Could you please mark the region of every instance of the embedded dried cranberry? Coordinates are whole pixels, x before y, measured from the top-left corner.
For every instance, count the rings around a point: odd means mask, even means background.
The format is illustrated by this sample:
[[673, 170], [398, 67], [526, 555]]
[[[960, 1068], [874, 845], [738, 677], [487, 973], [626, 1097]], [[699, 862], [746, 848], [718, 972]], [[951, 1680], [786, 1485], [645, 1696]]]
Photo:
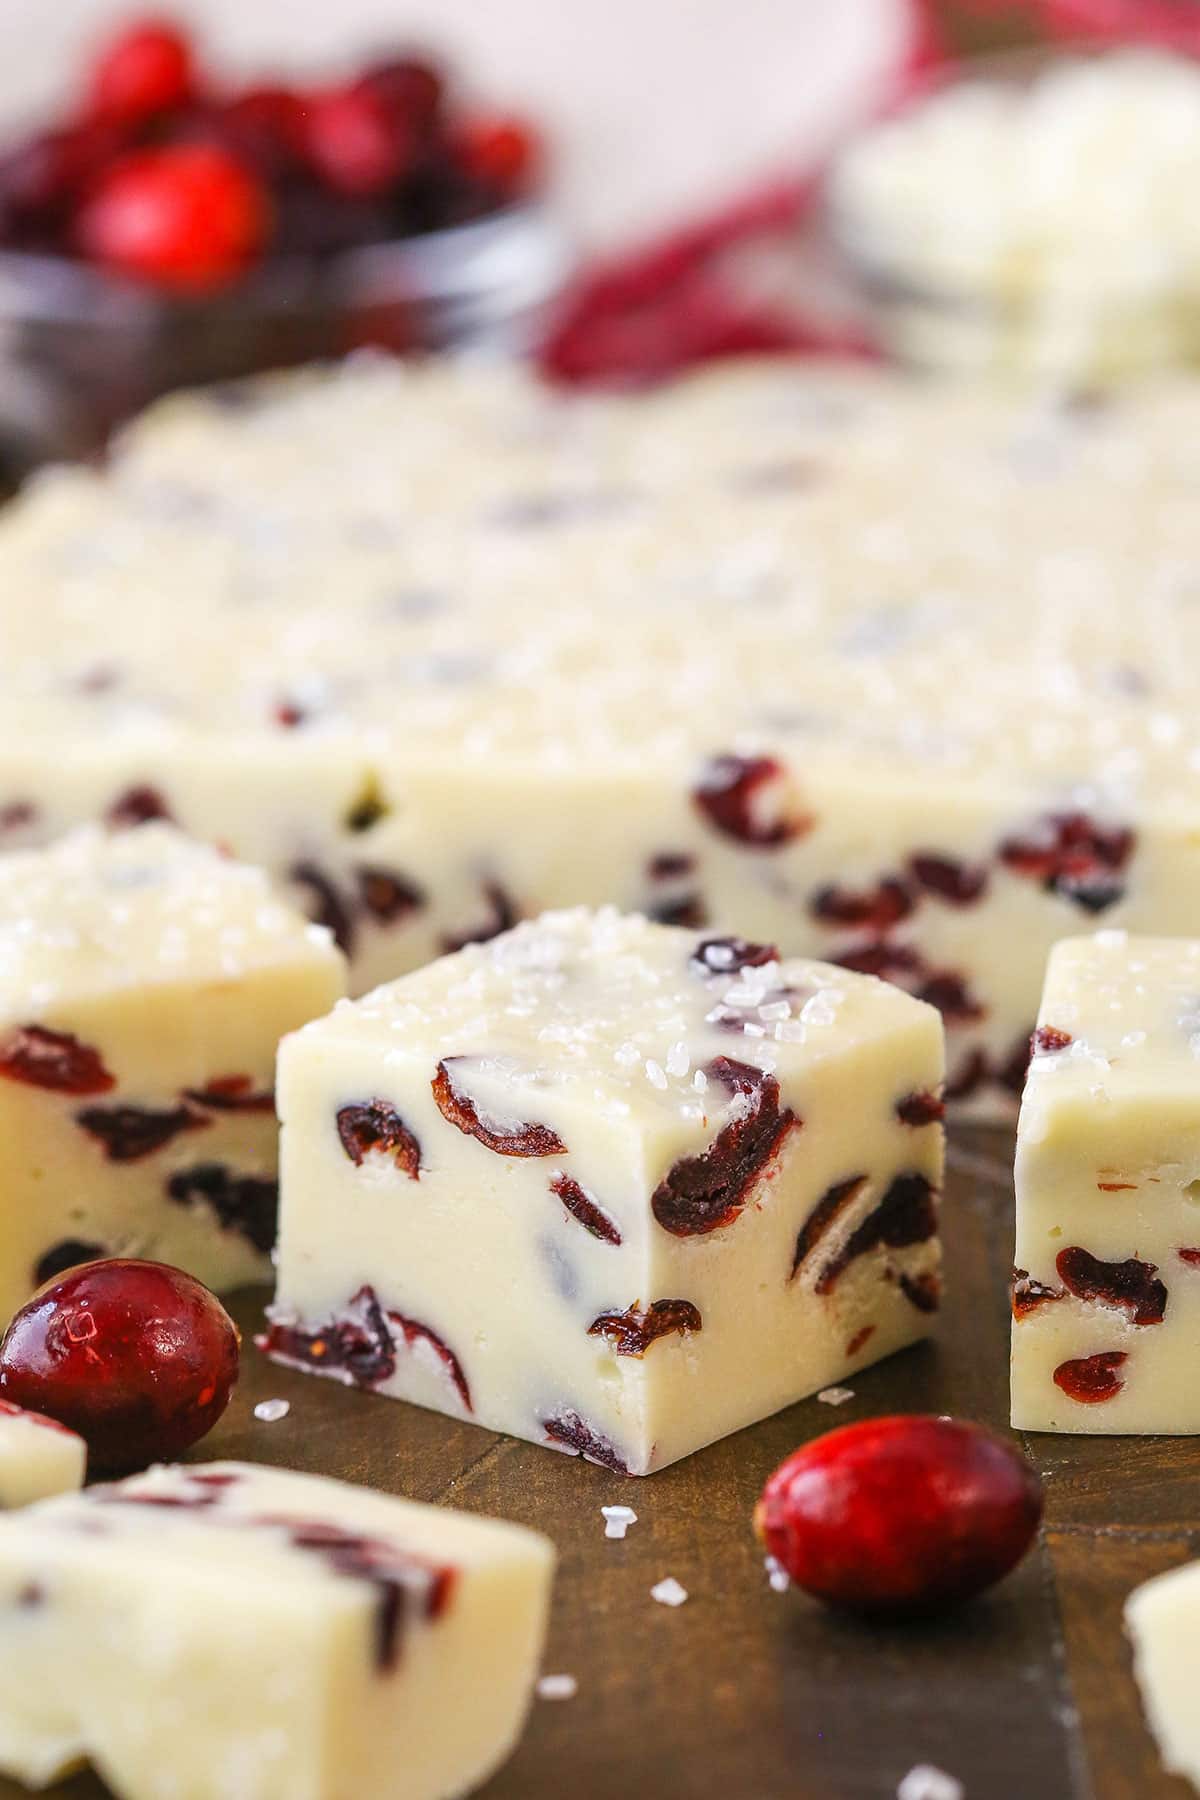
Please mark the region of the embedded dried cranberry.
[[130, 828], [153, 821], [173, 822], [173, 816], [162, 794], [150, 785], [137, 785], [125, 791], [110, 806], [105, 816], [108, 824], [115, 828]]
[[700, 929], [708, 923], [708, 913], [702, 897], [697, 893], [687, 893], [672, 899], [651, 903], [644, 909], [647, 917], [657, 923], [681, 928]]
[[809, 1215], [798, 1235], [789, 1279], [794, 1279], [812, 1251], [835, 1222], [856, 1199], [868, 1181], [867, 1174], [860, 1174], [834, 1184], [827, 1190]]
[[185, 1089], [184, 1098], [189, 1102], [217, 1111], [256, 1113], [273, 1113], [275, 1109], [275, 1097], [272, 1090], [255, 1090], [253, 1078], [247, 1074], [240, 1073], [212, 1078], [203, 1089]]
[[469, 1386], [459, 1359], [440, 1336], [424, 1324], [393, 1311], [388, 1311], [387, 1318], [399, 1328], [407, 1345], [411, 1347], [416, 1341], [423, 1341], [429, 1344], [443, 1364], [455, 1387], [466, 1410], [473, 1410]]
[[936, 1191], [926, 1176], [911, 1171], [894, 1178], [877, 1206], [855, 1230], [842, 1248], [825, 1267], [816, 1284], [816, 1293], [829, 1294], [847, 1267], [859, 1257], [879, 1247], [898, 1249], [924, 1242], [937, 1234]]
[[647, 864], [647, 876], [652, 881], [664, 881], [683, 878], [693, 872], [697, 858], [690, 852], [663, 852], [651, 857]]
[[291, 866], [287, 877], [292, 883], [308, 890], [310, 897], [309, 913], [314, 922], [322, 925], [331, 931], [337, 945], [348, 955], [353, 954], [354, 926], [350, 911], [337, 887], [318, 865], [310, 861], [300, 861]]
[[475, 1138], [489, 1149], [501, 1155], [520, 1157], [538, 1157], [567, 1153], [567, 1147], [552, 1130], [538, 1123], [501, 1121], [482, 1114], [458, 1084], [451, 1072], [451, 1066], [468, 1059], [461, 1057], [451, 1057], [439, 1062], [431, 1087], [435, 1101], [444, 1118], [466, 1135]]
[[1073, 1041], [1072, 1034], [1051, 1026], [1038, 1026], [1032, 1035], [1031, 1047], [1034, 1054], [1050, 1054], [1069, 1047]]
[[274, 1247], [277, 1229], [278, 1183], [272, 1178], [234, 1175], [224, 1163], [201, 1163], [175, 1173], [167, 1181], [167, 1197], [186, 1206], [202, 1201], [211, 1207], [221, 1228], [236, 1231], [264, 1255]]
[[0, 1389], [6, 1398], [57, 1419], [86, 1438], [92, 1468], [118, 1471], [176, 1457], [210, 1430], [224, 1411], [238, 1375], [238, 1333], [217, 1299], [190, 1275], [158, 1263], [115, 1258], [76, 1268], [42, 1291], [16, 1313], [0, 1345]]
[[38, 816], [38, 809], [30, 802], [17, 801], [0, 805], [0, 833], [15, 831], [30, 826], [35, 823]]
[[94, 117], [134, 126], [155, 115], [183, 107], [191, 95], [195, 84], [194, 58], [189, 40], [181, 30], [166, 19], [150, 18], [131, 24], [104, 48], [91, 69], [88, 93], [89, 108]]
[[1084, 1358], [1065, 1361], [1054, 1370], [1053, 1379], [1056, 1385], [1071, 1398], [1082, 1404], [1098, 1404], [1114, 1398], [1123, 1388], [1124, 1380], [1119, 1372], [1128, 1358], [1128, 1352], [1100, 1352]]
[[1033, 1541], [1042, 1512], [1040, 1480], [1015, 1448], [978, 1426], [947, 1418], [896, 1416], [868, 1420], [832, 1431], [790, 1456], [767, 1481], [753, 1519], [761, 1543], [800, 1587], [827, 1603], [870, 1615], [916, 1615], [964, 1602], [1002, 1578], [1021, 1560]]
[[1200, 1266], [1200, 1248], [1180, 1248], [1177, 1253], [1181, 1260], [1192, 1266]]
[[86, 1241], [68, 1239], [59, 1241], [49, 1249], [38, 1259], [33, 1272], [34, 1284], [39, 1286], [72, 1268], [108, 1255], [106, 1246]]
[[1047, 815], [1028, 839], [1008, 838], [999, 847], [1000, 860], [1017, 875], [1040, 881], [1045, 891], [1055, 893], [1094, 914], [1109, 908], [1124, 896], [1124, 883], [1119, 878], [1135, 847], [1135, 833], [1124, 827], [1099, 828], [1084, 812]]
[[550, 1190], [558, 1196], [569, 1213], [574, 1217], [597, 1239], [619, 1247], [622, 1242], [622, 1236], [616, 1223], [579, 1183], [565, 1173], [560, 1173], [550, 1180]]
[[741, 843], [760, 848], [775, 848], [808, 832], [814, 820], [790, 811], [763, 807], [763, 799], [788, 776], [779, 760], [767, 756], [745, 757], [733, 754], [714, 756], [705, 767], [693, 794], [694, 802], [707, 821], [719, 832]]
[[15, 1029], [0, 1046], [0, 1077], [48, 1090], [78, 1096], [85, 1096], [111, 1091], [116, 1080], [106, 1068], [98, 1051], [69, 1033], [61, 1033], [36, 1025], [26, 1025]]
[[484, 923], [460, 933], [443, 935], [440, 946], [445, 954], [454, 953], [473, 943], [487, 942], [516, 925], [520, 918], [520, 912], [515, 902], [499, 882], [491, 881], [484, 884], [483, 892], [491, 915]]
[[781, 1108], [778, 1079], [756, 1067], [722, 1056], [706, 1065], [705, 1075], [740, 1099], [751, 1102], [721, 1130], [706, 1151], [679, 1159], [656, 1188], [651, 1201], [654, 1216], [666, 1231], [681, 1237], [703, 1234], [729, 1224], [739, 1216], [755, 1183], [779, 1152], [788, 1133], [803, 1123], [790, 1108]]
[[701, 1314], [694, 1304], [684, 1300], [661, 1299], [651, 1303], [645, 1310], [635, 1305], [620, 1313], [609, 1312], [599, 1315], [588, 1328], [588, 1335], [603, 1337], [612, 1347], [616, 1354], [641, 1358], [653, 1342], [666, 1335], [699, 1331], [702, 1327]]
[[1014, 1267], [1011, 1291], [1011, 1308], [1014, 1319], [1021, 1320], [1044, 1305], [1062, 1300], [1065, 1296], [1064, 1291], [1047, 1286], [1031, 1277], [1026, 1270]]
[[384, 1099], [344, 1106], [337, 1112], [337, 1127], [339, 1138], [348, 1157], [359, 1166], [368, 1154], [377, 1151], [390, 1156], [402, 1172], [414, 1180], [420, 1179], [420, 1144], [414, 1133], [407, 1127], [393, 1105]]
[[574, 1411], [564, 1410], [547, 1420], [541, 1421], [542, 1429], [551, 1441], [621, 1475], [630, 1475], [630, 1470], [610, 1441], [594, 1430]]
[[858, 1329], [847, 1342], [845, 1349], [845, 1354], [848, 1358], [856, 1356], [864, 1347], [874, 1334], [876, 1327], [871, 1323]]
[[365, 1284], [350, 1301], [345, 1316], [311, 1332], [296, 1326], [272, 1323], [267, 1333], [255, 1340], [257, 1347], [275, 1359], [340, 1373], [361, 1388], [375, 1388], [395, 1375], [395, 1344], [386, 1317], [371, 1286]]
[[981, 899], [986, 890], [988, 879], [987, 867], [980, 865], [972, 867], [933, 853], [917, 853], [910, 858], [908, 866], [911, 877], [923, 890], [948, 903], [960, 906], [970, 905]]
[[1107, 1192], [1136, 1191], [1137, 1183], [1114, 1181], [1097, 1181], [1098, 1190]]
[[377, 866], [360, 865], [355, 872], [360, 900], [366, 911], [381, 924], [392, 925], [423, 907], [427, 897], [421, 889], [393, 871]]
[[77, 1124], [100, 1143], [107, 1160], [120, 1163], [135, 1161], [152, 1154], [184, 1132], [207, 1127], [213, 1122], [185, 1106], [163, 1109], [142, 1108], [128, 1105], [109, 1107], [88, 1107], [74, 1114]]
[[945, 1102], [940, 1096], [929, 1090], [913, 1091], [895, 1103], [895, 1112], [901, 1122], [917, 1129], [943, 1120], [945, 1115]]
[[918, 998], [937, 1008], [948, 1027], [977, 1021], [985, 1016], [986, 1009], [972, 996], [963, 978], [954, 972], [947, 971], [934, 973], [921, 983], [915, 992]]
[[884, 877], [874, 889], [854, 890], [828, 885], [817, 890], [810, 898], [809, 909], [814, 917], [826, 924], [885, 932], [911, 914], [914, 903], [910, 892], [903, 882], [893, 877]]
[[689, 961], [689, 966], [702, 975], [731, 976], [748, 967], [760, 967], [779, 960], [779, 953], [775, 946], [768, 944], [757, 944], [735, 936], [705, 938], [698, 944]]
[[942, 1285], [940, 1277], [930, 1271], [915, 1276], [905, 1273], [900, 1274], [899, 1283], [901, 1291], [916, 1309], [925, 1313], [932, 1313], [940, 1308]]
[[1056, 1258], [1056, 1268], [1060, 1278], [1071, 1293], [1083, 1301], [1099, 1301], [1126, 1309], [1134, 1325], [1147, 1326], [1163, 1322], [1168, 1296], [1166, 1285], [1156, 1277], [1157, 1267], [1134, 1256], [1119, 1263], [1102, 1261], [1078, 1245], [1061, 1250]]
[[854, 946], [849, 946], [826, 954], [826, 960], [849, 970], [897, 982], [903, 977], [919, 975], [923, 966], [919, 954], [910, 946], [885, 942], [877, 942]]
[[943, 1091], [945, 1099], [950, 1102], [964, 1100], [974, 1095], [990, 1078], [990, 1066], [985, 1052], [978, 1047], [970, 1051], [954, 1071], [947, 1076]]
[[311, 715], [307, 709], [294, 702], [285, 701], [275, 704], [272, 715], [275, 723], [284, 729], [299, 729]]

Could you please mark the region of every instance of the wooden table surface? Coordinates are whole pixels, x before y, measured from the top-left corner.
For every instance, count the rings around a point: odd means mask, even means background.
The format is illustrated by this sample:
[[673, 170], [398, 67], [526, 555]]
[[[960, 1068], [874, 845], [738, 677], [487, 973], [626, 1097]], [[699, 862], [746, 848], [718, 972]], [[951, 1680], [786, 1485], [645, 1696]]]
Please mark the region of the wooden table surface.
[[[1036, 1552], [990, 1596], [939, 1622], [881, 1629], [831, 1615], [798, 1594], [771, 1592], [748, 1520], [763, 1479], [788, 1451], [834, 1425], [892, 1410], [948, 1412], [1007, 1429], [1007, 1282], [1011, 1261], [1011, 1140], [999, 1132], [958, 1133], [944, 1206], [949, 1285], [938, 1343], [913, 1349], [855, 1378], [855, 1399], [836, 1411], [814, 1399], [641, 1482], [477, 1428], [270, 1366], [250, 1347], [236, 1401], [198, 1454], [284, 1464], [538, 1526], [559, 1545], [561, 1564], [545, 1670], [575, 1675], [579, 1694], [568, 1702], [537, 1702], [521, 1748], [483, 1794], [499, 1800], [890, 1800], [908, 1768], [927, 1761], [957, 1776], [970, 1800], [1187, 1800], [1191, 1788], [1162, 1774], [1141, 1717], [1120, 1622], [1122, 1602], [1135, 1583], [1200, 1551], [1200, 1444], [1193, 1440], [1030, 1437], [1025, 1446], [1046, 1479], [1046, 1527]], [[605, 1540], [600, 1506], [630, 1503], [640, 1516], [623, 1543]], [[691, 1594], [679, 1610], [652, 1603], [649, 1588], [670, 1574]], [[254, 1420], [253, 1403], [274, 1394], [291, 1400], [289, 1417], [272, 1425]], [[91, 1800], [106, 1790], [84, 1774], [51, 1792]], [[234, 1303], [247, 1338], [257, 1323], [261, 1293]], [[25, 1791], [0, 1781], [0, 1800]]]

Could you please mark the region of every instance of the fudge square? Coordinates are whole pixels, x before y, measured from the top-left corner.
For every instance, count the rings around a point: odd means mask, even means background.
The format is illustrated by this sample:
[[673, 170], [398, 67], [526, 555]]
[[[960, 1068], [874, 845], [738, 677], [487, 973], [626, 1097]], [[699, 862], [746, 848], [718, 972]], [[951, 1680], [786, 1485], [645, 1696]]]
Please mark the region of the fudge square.
[[0, 1509], [20, 1507], [55, 1494], [81, 1488], [85, 1480], [87, 1457], [86, 1443], [77, 1433], [37, 1412], [0, 1400]]
[[1192, 1377], [1200, 1335], [1200, 941], [1133, 937], [1115, 930], [1060, 942], [1051, 955], [1018, 1129], [1012, 1347], [1012, 1418], [1017, 1428], [1081, 1433], [1192, 1432], [1200, 1430], [1200, 1384]]
[[272, 1072], [279, 1037], [330, 1007], [345, 990], [343, 959], [328, 935], [274, 895], [264, 875], [189, 841], [169, 826], [149, 823], [121, 833], [85, 829], [44, 850], [0, 857], [0, 1312], [5, 1320], [40, 1281], [83, 1259], [106, 1254], [142, 1255], [182, 1266], [219, 1291], [268, 1276], [275, 1226], [277, 1144]]
[[551, 914], [445, 958], [305, 1027], [280, 1046], [281, 1209], [277, 1296], [266, 1346], [277, 1358], [586, 1457], [621, 1473], [647, 1474], [926, 1335], [940, 1295], [937, 1201], [942, 1161], [942, 1028], [935, 1009], [874, 978], [804, 960], [779, 961], [772, 947], [580, 908]]
[[1126, 1601], [1123, 1620], [1133, 1647], [1134, 1670], [1148, 1723], [1166, 1769], [1185, 1777], [1200, 1790], [1200, 1714], [1195, 1703], [1196, 1670], [1200, 1660], [1200, 1562], [1195, 1561], [1152, 1578], [1135, 1589]]
[[157, 1468], [127, 1481], [48, 1501], [0, 1520], [0, 1638], [6, 1674], [0, 1695], [0, 1769], [38, 1788], [88, 1759], [123, 1800], [348, 1800], [375, 1794], [395, 1800], [446, 1800], [478, 1786], [512, 1748], [522, 1727], [540, 1657], [555, 1557], [549, 1542], [523, 1528], [416, 1504], [318, 1477], [234, 1463]]

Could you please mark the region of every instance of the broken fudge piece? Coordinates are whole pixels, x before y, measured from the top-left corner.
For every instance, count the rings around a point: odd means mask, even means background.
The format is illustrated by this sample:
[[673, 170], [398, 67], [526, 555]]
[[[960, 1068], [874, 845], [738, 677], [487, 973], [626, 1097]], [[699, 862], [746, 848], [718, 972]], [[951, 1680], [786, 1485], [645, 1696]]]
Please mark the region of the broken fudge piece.
[[647, 1474], [926, 1335], [939, 1299], [942, 1034], [937, 1012], [882, 982], [817, 963], [779, 960], [771, 946], [582, 909], [550, 915], [431, 965], [301, 1030], [281, 1046], [282, 1196], [277, 1295], [266, 1345], [277, 1359], [589, 1458], [621, 1473]]
[[1012, 1417], [1017, 1428], [1081, 1433], [1194, 1432], [1200, 1429], [1200, 1390], [1189, 1376], [1200, 1310], [1200, 940], [1135, 938], [1117, 930], [1061, 942], [1051, 954], [1019, 1125], [1016, 1164], [1016, 1251], [1012, 1298]]
[[1200, 1720], [1195, 1703], [1195, 1673], [1200, 1653], [1200, 1562], [1193, 1562], [1148, 1580], [1131, 1593], [1124, 1608], [1125, 1627], [1132, 1641], [1134, 1668], [1147, 1720], [1166, 1769], [1185, 1777], [1200, 1790]]
[[37, 1787], [88, 1760], [126, 1800], [156, 1800], [185, 1791], [194, 1800], [334, 1800], [376, 1792], [404, 1800], [438, 1800], [466, 1793], [484, 1779], [515, 1745], [537, 1672], [554, 1559], [550, 1543], [526, 1529], [416, 1504], [310, 1475], [225, 1463], [160, 1467], [120, 1483], [49, 1501], [0, 1521], [0, 1632], [6, 1675], [0, 1695], [0, 1768]]
[[0, 1399], [0, 1510], [18, 1507], [81, 1487], [86, 1473], [87, 1453], [84, 1439], [55, 1420]]
[[277, 1147], [273, 1097], [275, 1048], [281, 1035], [329, 1008], [344, 990], [344, 962], [329, 937], [273, 894], [265, 876], [191, 842], [164, 824], [117, 833], [83, 830], [47, 850], [15, 853], [0, 859], [0, 1150], [3, 1159], [0, 1312], [5, 1320], [38, 1284], [82, 1261], [115, 1253], [178, 1264], [220, 1291], [266, 1276], [275, 1232]]

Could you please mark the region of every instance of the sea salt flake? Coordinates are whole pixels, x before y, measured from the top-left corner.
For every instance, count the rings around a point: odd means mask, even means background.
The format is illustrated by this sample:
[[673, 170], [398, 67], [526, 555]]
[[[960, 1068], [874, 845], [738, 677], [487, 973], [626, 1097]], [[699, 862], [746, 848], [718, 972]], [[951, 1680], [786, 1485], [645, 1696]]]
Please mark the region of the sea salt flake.
[[669, 1076], [684, 1077], [690, 1072], [690, 1056], [687, 1045], [680, 1039], [672, 1045], [667, 1057], [665, 1067]]
[[844, 1387], [833, 1386], [820, 1390], [816, 1397], [818, 1401], [834, 1407], [841, 1406], [855, 1397], [855, 1391]]
[[573, 1675], [566, 1673], [544, 1675], [537, 1681], [536, 1692], [539, 1699], [554, 1701], [568, 1700], [575, 1697], [578, 1691], [578, 1681]]
[[764, 1565], [770, 1586], [774, 1592], [785, 1592], [791, 1585], [791, 1580], [786, 1570], [776, 1557], [769, 1555], [764, 1560]]
[[290, 1404], [287, 1400], [280, 1398], [272, 1398], [260, 1402], [254, 1406], [254, 1415], [258, 1420], [268, 1423], [278, 1422], [287, 1416], [290, 1411]]
[[649, 1081], [656, 1089], [665, 1090], [668, 1086], [668, 1078], [663, 1068], [653, 1059], [647, 1058], [645, 1062], [645, 1072]]
[[963, 1784], [934, 1765], [920, 1764], [913, 1767], [902, 1779], [897, 1789], [897, 1800], [964, 1800], [965, 1792]]
[[623, 1540], [630, 1525], [637, 1522], [637, 1514], [632, 1508], [625, 1505], [602, 1506], [601, 1511], [606, 1522], [605, 1535], [607, 1539]]
[[652, 1599], [661, 1604], [674, 1608], [681, 1606], [690, 1598], [688, 1592], [674, 1577], [668, 1577], [659, 1581], [650, 1591]]

